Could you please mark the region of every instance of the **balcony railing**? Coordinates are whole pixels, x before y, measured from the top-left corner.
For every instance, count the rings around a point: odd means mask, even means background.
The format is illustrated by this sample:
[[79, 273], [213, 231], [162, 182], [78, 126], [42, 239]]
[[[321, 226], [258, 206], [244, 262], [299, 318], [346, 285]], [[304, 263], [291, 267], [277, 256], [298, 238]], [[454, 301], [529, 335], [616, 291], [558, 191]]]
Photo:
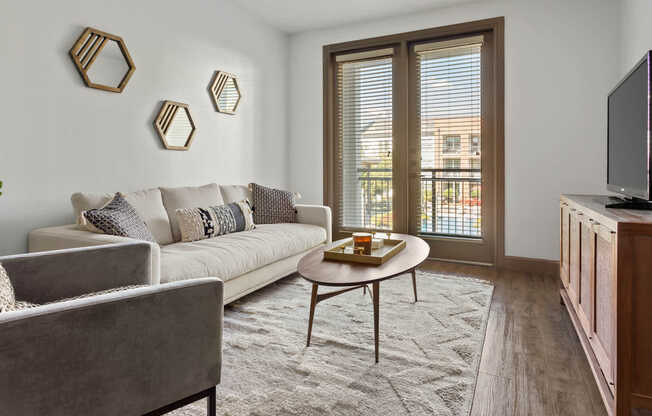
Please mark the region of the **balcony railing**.
[[420, 232], [424, 234], [432, 234], [476, 238], [481, 237], [481, 187], [481, 169], [421, 169], [421, 195], [420, 202], [421, 210]]
[[[422, 169], [420, 180], [421, 184], [420, 207], [420, 233], [425, 234], [477, 238], [482, 237], [481, 176], [481, 169]], [[386, 174], [391, 173], [391, 169], [377, 168], [359, 168], [359, 179], [362, 189], [362, 204], [365, 218], [364, 223], [375, 229], [391, 229], [392, 205], [391, 196], [392, 178]]]

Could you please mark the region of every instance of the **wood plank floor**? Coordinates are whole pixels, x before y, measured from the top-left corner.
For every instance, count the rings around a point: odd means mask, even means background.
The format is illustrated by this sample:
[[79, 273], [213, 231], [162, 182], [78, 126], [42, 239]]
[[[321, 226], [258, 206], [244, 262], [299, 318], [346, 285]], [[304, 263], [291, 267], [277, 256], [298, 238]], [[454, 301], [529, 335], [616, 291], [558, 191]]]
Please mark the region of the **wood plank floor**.
[[495, 287], [471, 415], [508, 416], [543, 415], [547, 416], [566, 415], [585, 415], [606, 416], [607, 414], [583, 351], [566, 310], [559, 300], [558, 280], [554, 276], [497, 270], [489, 267], [464, 265], [453, 263], [429, 261], [422, 265], [422, 270], [449, 275], [469, 276], [494, 281]]

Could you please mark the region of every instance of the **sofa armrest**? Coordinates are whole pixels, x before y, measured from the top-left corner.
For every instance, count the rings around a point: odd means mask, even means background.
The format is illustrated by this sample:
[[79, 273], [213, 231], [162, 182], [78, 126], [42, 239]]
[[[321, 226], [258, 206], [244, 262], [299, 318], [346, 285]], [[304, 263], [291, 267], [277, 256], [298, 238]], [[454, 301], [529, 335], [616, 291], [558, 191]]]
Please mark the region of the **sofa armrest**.
[[0, 314], [0, 409], [1, 415], [102, 415], [143, 414], [216, 385], [220, 382], [223, 310], [223, 282], [215, 278], [203, 278], [130, 290]]
[[332, 243], [332, 216], [330, 207], [321, 205], [314, 205], [296, 204], [297, 214], [297, 219], [299, 223], [317, 225], [325, 228], [327, 235], [326, 245]]
[[13, 284], [17, 299], [34, 303], [41, 304], [93, 292], [130, 285], [152, 285], [152, 245], [145, 242], [137, 243], [124, 243], [93, 247], [86, 247], [0, 257], [0, 262], [6, 270]]
[[160, 248], [158, 244], [145, 242], [131, 238], [104, 234], [95, 233], [79, 229], [75, 224], [37, 229], [30, 232], [28, 236], [28, 250], [31, 252], [36, 252], [56, 250], [71, 248], [84, 247], [121, 243], [133, 242], [146, 243], [151, 245], [151, 267], [152, 275], [151, 284], [158, 284], [160, 281]]

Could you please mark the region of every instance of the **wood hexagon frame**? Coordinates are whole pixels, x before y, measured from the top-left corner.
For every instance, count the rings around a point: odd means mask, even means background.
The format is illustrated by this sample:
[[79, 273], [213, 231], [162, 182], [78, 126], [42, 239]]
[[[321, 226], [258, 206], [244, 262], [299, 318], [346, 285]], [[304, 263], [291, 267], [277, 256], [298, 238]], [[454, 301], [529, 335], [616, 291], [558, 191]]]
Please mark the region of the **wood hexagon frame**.
[[[193, 140], [196, 131], [196, 127], [191, 115], [188, 104], [172, 101], [165, 101], [162, 105], [160, 110], [154, 122], [154, 126], [165, 148], [169, 150], [189, 150]], [[176, 114], [180, 109], [186, 112], [191, 128], [192, 129], [187, 138], [183, 146], [171, 145], [167, 139], [167, 135], [173, 120]]]
[[[119, 93], [123, 91], [136, 68], [131, 58], [124, 41], [121, 37], [117, 36], [93, 28], [88, 27], [82, 33], [69, 52], [77, 69], [88, 87]], [[106, 44], [107, 40], [112, 40], [117, 43], [129, 69], [124, 75], [117, 87], [92, 82], [88, 75], [88, 71], [99, 55]]]
[[[216, 71], [212, 82], [209, 88], [211, 97], [217, 112], [234, 115], [236, 112], [242, 97], [236, 75], [222, 71]], [[221, 107], [219, 103], [219, 99], [229, 79], [232, 79], [236, 89], [238, 96], [232, 111]]]

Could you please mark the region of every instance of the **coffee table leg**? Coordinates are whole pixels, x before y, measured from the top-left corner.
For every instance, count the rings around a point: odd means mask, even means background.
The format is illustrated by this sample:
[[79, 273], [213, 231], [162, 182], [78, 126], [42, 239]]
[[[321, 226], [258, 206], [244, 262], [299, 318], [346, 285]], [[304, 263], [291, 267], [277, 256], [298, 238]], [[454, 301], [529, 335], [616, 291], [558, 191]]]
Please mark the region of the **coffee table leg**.
[[417, 295], [416, 276], [416, 269], [412, 269], [411, 273], [412, 275], [412, 279], [414, 294], [414, 298], [415, 304], [417, 301]]
[[375, 362], [378, 363], [379, 359], [379, 282], [375, 282], [372, 284], [373, 298], [374, 320], [374, 329], [375, 351]]
[[317, 301], [318, 284], [314, 283], [313, 283], [312, 287], [312, 291], [310, 309], [309, 322], [307, 338], [307, 346], [310, 346], [311, 335], [315, 308]]

